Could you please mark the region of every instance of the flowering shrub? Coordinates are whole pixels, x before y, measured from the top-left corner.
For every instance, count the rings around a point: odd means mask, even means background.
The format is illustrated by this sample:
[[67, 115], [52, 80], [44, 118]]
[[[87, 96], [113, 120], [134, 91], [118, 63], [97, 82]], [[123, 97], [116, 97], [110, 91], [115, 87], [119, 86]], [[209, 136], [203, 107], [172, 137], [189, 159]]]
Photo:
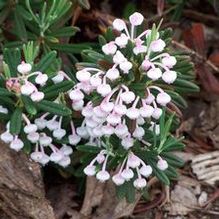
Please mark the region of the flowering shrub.
[[81, 176], [82, 170], [88, 176], [94, 176], [102, 182], [111, 179], [118, 187], [118, 193], [121, 197], [134, 198], [132, 191], [146, 187], [148, 178], [153, 174], [165, 184], [169, 184], [169, 179], [176, 178], [177, 174], [175, 168], [182, 165], [182, 161], [174, 155], [172, 151], [181, 149], [185, 146], [171, 134], [180, 122], [177, 114], [178, 108], [187, 105], [179, 93], [197, 91], [197, 87], [193, 82], [192, 65], [187, 57], [176, 52], [169, 46], [170, 40], [170, 30], [160, 31], [154, 24], [152, 29], [143, 30], [144, 17], [136, 12], [129, 17], [130, 25], [119, 19], [115, 19], [111, 28], [107, 30], [105, 36], [100, 36], [100, 50], [84, 50], [81, 55], [85, 61], [77, 64], [76, 80], [72, 76], [60, 70], [60, 62], [56, 57], [56, 53], [52, 50], [38, 61], [39, 49], [33, 42], [28, 43], [23, 49], [25, 61], [21, 61], [21, 50], [17, 51], [17, 57], [12, 66], [9, 56], [10, 51], [5, 51], [3, 68], [5, 72], [1, 76], [0, 100], [1, 98], [0, 118], [5, 121], [6, 131], [1, 134], [1, 139], [16, 151], [23, 149], [30, 153], [31, 159], [44, 165], [51, 161], [63, 167], [69, 166], [71, 162], [70, 156], [74, 159], [73, 149], [80, 151], [81, 167], [74, 173]]

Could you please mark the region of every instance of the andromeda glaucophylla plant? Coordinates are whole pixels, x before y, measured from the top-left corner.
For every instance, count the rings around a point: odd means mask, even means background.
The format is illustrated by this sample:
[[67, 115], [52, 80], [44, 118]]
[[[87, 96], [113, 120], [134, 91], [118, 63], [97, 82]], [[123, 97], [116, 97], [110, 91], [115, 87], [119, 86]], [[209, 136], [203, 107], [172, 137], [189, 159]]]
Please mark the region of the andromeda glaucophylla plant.
[[[178, 61], [167, 46], [167, 41], [164, 37], [164, 32], [158, 32], [159, 28], [154, 25], [152, 29], [140, 31], [144, 18], [140, 13], [136, 12], [129, 17], [130, 25], [126, 25], [125, 21], [118, 19], [113, 20], [113, 29], [110, 34], [111, 39], [107, 42], [106, 39], [100, 38], [105, 42], [102, 46], [102, 53], [88, 52], [87, 58], [90, 62], [79, 63], [80, 70], [75, 74], [78, 82], [69, 93], [73, 109], [77, 111], [81, 111], [83, 118], [82, 124], [76, 130], [77, 134], [88, 143], [87, 149], [97, 146], [99, 148], [99, 152], [84, 169], [84, 173], [89, 176], [96, 176], [97, 179], [103, 182], [111, 178], [107, 165], [115, 170], [112, 177], [113, 182], [117, 185], [121, 185], [131, 182], [137, 189], [144, 188], [147, 184], [147, 178], [154, 172], [158, 175], [162, 176], [165, 182], [166, 178], [164, 171], [168, 172], [173, 168], [169, 165], [167, 155], [165, 152], [166, 143], [179, 144], [178, 140], [174, 139], [169, 133], [170, 125], [166, 124], [165, 110], [169, 115], [168, 124], [173, 120], [169, 106], [175, 106], [175, 101], [171, 103], [172, 97], [179, 94], [172, 92], [176, 88], [174, 83], [181, 74], [175, 67]], [[83, 149], [79, 145], [78, 150]]]
[[[1, 109], [0, 113], [6, 115], [6, 131], [2, 133], [0, 137], [3, 142], [8, 143], [10, 148], [19, 151], [23, 149], [27, 150], [30, 154], [31, 159], [44, 165], [51, 161], [63, 167], [68, 166], [71, 162], [70, 156], [73, 151], [72, 147], [68, 145], [75, 145], [80, 141], [80, 137], [76, 135], [74, 125], [72, 120], [68, 120], [69, 122], [63, 125], [63, 121], [66, 117], [71, 115], [71, 110], [65, 106], [64, 93], [60, 92], [60, 90], [67, 91], [72, 85], [72, 81], [69, 76], [62, 71], [53, 69], [51, 74], [49, 68], [45, 68], [45, 66], [50, 66], [52, 62], [56, 62], [56, 56], [54, 52], [51, 52], [42, 58], [41, 62], [35, 64], [34, 60], [38, 53], [38, 48], [31, 41], [23, 50], [26, 62], [22, 61], [21, 64], [19, 58], [14, 62], [19, 63], [16, 68], [12, 72], [15, 63], [11, 66], [5, 63], [3, 64], [4, 70], [4, 74], [1, 75], [2, 85], [0, 89], [1, 97], [0, 97], [4, 105], [0, 109]], [[13, 52], [7, 50], [6, 57], [8, 57]], [[51, 101], [45, 100], [52, 94], [53, 97]], [[42, 69], [45, 69], [46, 73], [42, 73]], [[16, 56], [20, 56], [19, 51]], [[10, 60], [5, 59], [10, 64]], [[66, 140], [62, 141], [65, 136]], [[68, 129], [72, 131], [67, 132]]]
[[[186, 107], [186, 102], [179, 94], [197, 91], [197, 86], [193, 83], [194, 77], [189, 57], [174, 51], [170, 44], [170, 30], [159, 31], [160, 26], [153, 25], [152, 29], [144, 30], [143, 26], [144, 18], [140, 13], [136, 12], [129, 17], [129, 24], [121, 19], [115, 19], [105, 35], [99, 37], [100, 49], [96, 51], [89, 49], [82, 52], [83, 62], [75, 64], [78, 69], [75, 75], [60, 70], [61, 66], [60, 59], [56, 59], [56, 51], [51, 51], [39, 58], [39, 49], [33, 42], [29, 42], [23, 49], [24, 61], [21, 61], [21, 50], [5, 51], [3, 69], [5, 73], [0, 75], [0, 118], [6, 125], [6, 131], [1, 134], [1, 140], [9, 144], [10, 148], [18, 151], [22, 149], [30, 153], [31, 159], [44, 165], [50, 161], [62, 167], [68, 167], [71, 163], [71, 157], [79, 156], [82, 163], [74, 175], [81, 176], [81, 167], [87, 176], [95, 176], [101, 182], [111, 179], [118, 187], [118, 192], [127, 198], [134, 189], [143, 189], [147, 184], [148, 178], [154, 175], [164, 183], [169, 185], [169, 180], [177, 177], [176, 167], [182, 166], [183, 162], [171, 152], [183, 148], [184, 144], [172, 134], [179, 124], [180, 107]], [[74, 146], [79, 153], [73, 153]]]

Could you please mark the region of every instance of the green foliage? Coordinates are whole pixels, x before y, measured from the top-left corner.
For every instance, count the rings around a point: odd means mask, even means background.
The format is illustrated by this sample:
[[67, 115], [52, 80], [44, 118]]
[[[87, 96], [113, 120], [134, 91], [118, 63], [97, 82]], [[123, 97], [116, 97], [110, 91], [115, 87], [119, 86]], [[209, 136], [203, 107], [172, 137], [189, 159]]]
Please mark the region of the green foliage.
[[[66, 43], [68, 44], [61, 44], [61, 38], [65, 38], [69, 39], [76, 34], [79, 30], [79, 28], [72, 26], [65, 26], [68, 22], [72, 15], [73, 5], [71, 0], [51, 0], [47, 1], [39, 0], [40, 1], [20, 0], [16, 1], [10, 0], [2, 0], [0, 7], [0, 25], [8, 19], [12, 22], [13, 27], [11, 30], [5, 29], [4, 25], [2, 25], [2, 31], [3, 36], [2, 40], [5, 48], [16, 47], [22, 47], [23, 43], [28, 43], [28, 41], [34, 41], [33, 45], [35, 49], [37, 48], [46, 53], [50, 51], [55, 49], [62, 52], [72, 52], [78, 54], [84, 49], [89, 48], [89, 46], [85, 45]], [[89, 1], [77, 1], [83, 7], [89, 9]], [[7, 34], [8, 30], [14, 38], [13, 42], [7, 39]], [[31, 61], [28, 57], [24, 57], [29, 61]]]

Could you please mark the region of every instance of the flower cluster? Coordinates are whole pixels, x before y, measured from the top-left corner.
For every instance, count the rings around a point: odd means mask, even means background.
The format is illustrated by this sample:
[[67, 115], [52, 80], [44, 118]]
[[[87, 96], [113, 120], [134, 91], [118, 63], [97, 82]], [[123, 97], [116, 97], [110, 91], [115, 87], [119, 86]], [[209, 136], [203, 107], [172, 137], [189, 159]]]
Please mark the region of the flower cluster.
[[[62, 147], [56, 146], [53, 143], [54, 139], [61, 140], [66, 134], [66, 130], [61, 128], [62, 121], [62, 117], [59, 118], [59, 121], [56, 120], [57, 116], [52, 117], [52, 119], [46, 120], [46, 117], [49, 116], [49, 112], [38, 118], [34, 119], [36, 120], [32, 124], [25, 114], [22, 115], [23, 120], [26, 124], [23, 129], [25, 134], [28, 141], [35, 146], [35, 150], [30, 155], [33, 160], [40, 163], [44, 165], [51, 161], [58, 164], [63, 167], [65, 167], [69, 165], [71, 161], [69, 156], [71, 155], [73, 151], [71, 146], [65, 145], [67, 144], [62, 144]], [[10, 125], [8, 122], [5, 132], [1, 134], [0, 138], [4, 142], [9, 144], [10, 148], [16, 151], [20, 151], [24, 146], [24, 142], [20, 139], [18, 135], [14, 135], [10, 133]], [[71, 121], [72, 129], [72, 134], [68, 136], [69, 144], [74, 145], [80, 141], [80, 137], [75, 134], [74, 126]], [[46, 129], [52, 132], [53, 138], [47, 135], [42, 129]], [[48, 152], [51, 155], [47, 155]]]
[[[92, 63], [80, 68], [76, 73], [77, 82], [73, 84], [71, 79], [64, 71], [59, 71], [55, 76], [48, 78], [48, 75], [39, 71], [31, 71], [35, 68], [31, 64], [23, 62], [17, 66], [17, 77], [6, 78], [6, 85], [3, 91], [14, 93], [9, 95], [9, 99], [13, 99], [12, 105], [17, 107], [6, 127], [6, 131], [0, 135], [1, 140], [9, 144], [10, 148], [19, 151], [30, 143], [32, 147], [30, 155], [31, 159], [43, 165], [47, 165], [50, 161], [62, 167], [70, 166], [73, 147], [81, 143], [77, 149], [90, 150], [94, 148], [95, 156], [84, 169], [84, 173], [88, 176], [94, 176], [102, 183], [111, 178], [109, 168], [113, 171], [112, 180], [116, 186], [120, 186], [131, 182], [135, 188], [140, 189], [146, 188], [148, 177], [160, 171], [171, 170], [172, 164], [167, 164], [168, 156], [165, 152], [169, 153], [165, 147], [166, 141], [170, 145], [175, 143], [174, 138], [168, 134], [173, 117], [166, 119], [165, 108], [174, 105], [170, 103], [173, 97], [171, 90], [180, 73], [176, 72], [177, 59], [170, 54], [165, 41], [155, 26], [140, 33], [138, 27], [143, 23], [144, 19], [140, 13], [136, 12], [129, 17], [130, 25], [126, 24], [121, 18], [113, 20], [114, 38], [110, 37], [111, 41], [102, 46], [102, 54], [95, 56], [101, 58], [100, 62]], [[0, 113], [11, 115], [11, 106], [3, 103], [0, 107]], [[34, 110], [33, 114], [25, 104], [25, 100], [29, 100]], [[16, 111], [20, 116], [18, 125], [16, 125]], [[73, 112], [67, 107], [72, 106]], [[21, 95], [29, 96], [26, 99]]]
[[[100, 68], [86, 67], [76, 73], [76, 77], [79, 81], [69, 93], [69, 96], [72, 101], [73, 110], [80, 111], [84, 118], [81, 126], [77, 128], [76, 132], [81, 138], [89, 140], [89, 144], [99, 144], [101, 137], [105, 136], [109, 137], [115, 135], [120, 139], [122, 147], [126, 150], [130, 150], [134, 145], [136, 140], [144, 144], [149, 143], [144, 140], [145, 132], [144, 123], [150, 123], [149, 129], [159, 134], [159, 126], [156, 121], [162, 114], [162, 107], [165, 107], [171, 100], [171, 96], [155, 83], [158, 80], [165, 84], [171, 84], [177, 79], [177, 73], [172, 70], [177, 61], [175, 57], [165, 52], [163, 52], [166, 46], [165, 42], [159, 38], [159, 34], [157, 31], [147, 30], [136, 36], [136, 26], [142, 25], [143, 17], [141, 14], [136, 12], [130, 16], [129, 20], [131, 24], [130, 33], [124, 21], [120, 19], [115, 19], [113, 23], [113, 28], [120, 31], [120, 35], [113, 40], [102, 46], [102, 51], [109, 58], [106, 60], [112, 60], [111, 67], [106, 70]], [[144, 93], [141, 97], [131, 90], [128, 85], [122, 79], [134, 71], [138, 71], [142, 76], [147, 78], [148, 84], [145, 88]], [[96, 175], [94, 163], [103, 164], [102, 170], [96, 174], [97, 179], [104, 181], [109, 178], [109, 173], [105, 170], [108, 156], [105, 156], [106, 151], [104, 150], [84, 169], [87, 175]], [[145, 164], [131, 152], [127, 159], [127, 168], [133, 167], [129, 165], [133, 157], [137, 160], [136, 172], [138, 177], [135, 181], [134, 185], [139, 188], [146, 184], [145, 180], [141, 178], [141, 169], [145, 169]], [[122, 182], [126, 179], [125, 175], [126, 171], [122, 164], [120, 175], [113, 176], [114, 181], [117, 185], [116, 180]], [[86, 102], [86, 96], [94, 94], [95, 92], [101, 97], [98, 103], [90, 101]], [[165, 160], [158, 158], [157, 168], [165, 170], [168, 166]], [[124, 51], [131, 42], [133, 54], [131, 56]], [[131, 179], [135, 174], [129, 168], [127, 171]], [[142, 58], [139, 63], [139, 54]], [[142, 167], [137, 169], [141, 163]], [[132, 125], [130, 127], [130, 120]]]
[[[132, 152], [130, 151], [127, 156], [128, 157], [125, 157], [119, 169], [118, 173], [117, 173], [112, 177], [112, 181], [118, 186], [122, 185], [127, 181], [133, 180], [133, 186], [139, 189], [146, 187], [147, 183], [146, 179], [145, 178], [149, 177], [152, 173], [152, 168], [150, 165], [146, 165], [144, 161], [142, 160]], [[109, 157], [109, 155], [106, 150], [102, 150], [90, 163], [84, 170], [84, 173], [89, 176], [93, 176], [96, 175], [96, 178], [102, 182], [106, 181], [110, 178], [110, 174], [109, 173], [106, 169], [107, 161]], [[164, 170], [168, 168], [168, 166], [167, 162], [160, 157], [158, 157], [157, 167], [161, 170]], [[98, 170], [97, 165], [98, 167], [98, 165], [102, 167]]]
[[[32, 68], [31, 64], [23, 62], [17, 66], [18, 76], [16, 77], [12, 77], [7, 80], [6, 85], [7, 89], [17, 94], [21, 94], [26, 96], [30, 96], [30, 97], [34, 102], [38, 102], [44, 99], [44, 93], [38, 90], [37, 86], [43, 86], [47, 83], [48, 78], [47, 74], [43, 74], [43, 73], [39, 71], [33, 72], [31, 73]], [[36, 76], [34, 80], [35, 84], [33, 83], [29, 80], [32, 76]]]
[[[51, 116], [50, 113], [46, 113], [31, 122], [27, 115], [23, 111], [22, 116], [22, 128], [25, 135], [25, 139], [31, 143], [35, 149], [30, 155], [33, 160], [44, 165], [51, 161], [63, 167], [68, 166], [71, 162], [70, 156], [73, 151], [71, 146], [64, 144], [57, 143], [59, 141], [63, 139], [67, 135], [67, 131], [62, 126], [62, 121], [63, 117], [57, 115]], [[17, 66], [18, 75], [19, 76], [7, 79], [6, 84], [6, 88], [10, 91], [16, 93], [19, 99], [20, 94], [30, 97], [34, 102], [38, 102], [44, 99], [44, 93], [38, 90], [37, 86], [44, 86], [48, 80], [48, 76], [38, 71], [31, 73], [32, 66], [28, 63], [23, 62]], [[22, 139], [20, 135], [16, 134], [12, 134], [10, 131], [10, 121], [6, 126], [6, 131], [2, 133], [0, 137], [2, 141], [9, 144], [10, 148], [16, 151], [20, 151], [25, 145], [25, 143]], [[81, 139], [76, 133], [74, 125], [72, 121], [70, 123], [71, 128], [71, 132], [68, 136], [67, 139], [69, 145], [76, 145]], [[71, 80], [64, 71], [59, 71], [55, 77], [51, 78], [54, 84], [60, 83], [65, 79]], [[8, 113], [8, 109], [0, 105], [0, 112], [6, 114]], [[54, 101], [54, 102], [58, 102], [58, 99]]]

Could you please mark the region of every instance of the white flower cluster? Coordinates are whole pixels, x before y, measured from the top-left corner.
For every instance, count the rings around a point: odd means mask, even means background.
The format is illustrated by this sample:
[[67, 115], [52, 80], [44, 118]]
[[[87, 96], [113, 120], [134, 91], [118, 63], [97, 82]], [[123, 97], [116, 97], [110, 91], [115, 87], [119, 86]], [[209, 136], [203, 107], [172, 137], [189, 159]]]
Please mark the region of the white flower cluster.
[[[46, 83], [48, 79], [48, 78], [47, 74], [43, 74], [43, 73], [39, 71], [33, 72], [31, 73], [32, 68], [31, 64], [23, 62], [17, 66], [18, 76], [19, 77], [11, 77], [11, 78], [7, 80], [6, 85], [8, 90], [11, 90], [17, 92], [15, 93], [20, 93], [26, 96], [29, 96], [34, 102], [38, 102], [44, 99], [44, 93], [40, 91], [38, 91], [38, 89], [36, 85], [40, 86], [44, 86]], [[36, 84], [32, 83], [29, 79], [33, 76], [36, 76], [34, 81], [35, 83]]]
[[[118, 173], [117, 173], [112, 177], [112, 181], [118, 186], [122, 185], [127, 181], [134, 179], [133, 182], [133, 186], [139, 189], [146, 187], [147, 183], [146, 179], [145, 178], [149, 177], [152, 173], [152, 168], [150, 165], [146, 165], [144, 161], [142, 160], [132, 152], [129, 152], [128, 156], [124, 159], [119, 169]], [[89, 176], [93, 176], [96, 175], [96, 178], [102, 182], [107, 181], [110, 177], [110, 173], [106, 170], [106, 166], [109, 155], [106, 150], [102, 150], [90, 163], [84, 170], [84, 173]], [[167, 162], [160, 157], [158, 159], [157, 166], [160, 170], [164, 170], [168, 168], [168, 166]], [[102, 165], [101, 169], [97, 172], [97, 165]]]
[[[31, 123], [25, 114], [21, 115], [23, 119], [26, 124], [23, 129], [28, 141], [35, 146], [35, 150], [30, 155], [33, 160], [44, 165], [51, 161], [63, 167], [67, 167], [71, 162], [70, 156], [73, 152], [72, 147], [62, 143], [62, 147], [60, 148], [57, 147], [52, 143], [54, 138], [60, 140], [66, 135], [66, 130], [61, 128], [62, 124], [62, 117], [60, 117], [58, 121], [56, 120], [58, 116], [54, 116], [52, 119], [46, 120], [46, 117], [50, 115], [47, 113], [39, 118], [35, 119], [34, 123]], [[9, 144], [10, 148], [16, 151], [20, 151], [24, 146], [24, 142], [16, 135], [11, 135], [9, 128], [10, 124], [8, 123], [6, 128], [7, 128], [5, 132], [1, 134], [0, 138], [4, 142]], [[80, 137], [75, 134], [75, 129], [72, 121], [71, 123], [72, 133], [68, 136], [68, 140], [70, 145], [75, 145], [80, 141]], [[47, 129], [52, 132], [53, 138], [49, 136], [42, 130]], [[51, 155], [47, 155], [48, 152]]]
[[[163, 51], [166, 45], [164, 41], [159, 38], [159, 33], [157, 32], [155, 38], [153, 39], [151, 30], [147, 30], [135, 37], [136, 32], [135, 27], [142, 24], [143, 20], [143, 16], [136, 12], [129, 17], [131, 25], [129, 34], [128, 28], [123, 20], [119, 19], [114, 19], [113, 26], [116, 30], [121, 31], [121, 34], [112, 41], [102, 46], [103, 53], [112, 58], [112, 67], [105, 71], [101, 69], [91, 67], [87, 67], [77, 72], [76, 76], [79, 82], [74, 86], [73, 90], [69, 92], [69, 96], [72, 101], [72, 105], [73, 109], [82, 113], [84, 120], [81, 126], [77, 128], [76, 132], [81, 138], [89, 140], [89, 144], [99, 144], [99, 139], [103, 136], [107, 136], [116, 135], [121, 141], [122, 147], [127, 150], [134, 146], [136, 140], [144, 142], [145, 129], [141, 126], [150, 121], [151, 125], [150, 130], [156, 130], [156, 134], [159, 134], [159, 126], [150, 119], [158, 120], [162, 113], [161, 107], [165, 106], [171, 101], [171, 97], [161, 88], [152, 84], [156, 81], [161, 79], [164, 83], [171, 84], [177, 79], [177, 73], [171, 70], [176, 63], [176, 58]], [[129, 89], [126, 85], [121, 83], [118, 85], [114, 86], [116, 80], [130, 73], [136, 64], [135, 59], [140, 53], [143, 58], [142, 63], [137, 63], [139, 72], [143, 75], [147, 76], [150, 85], [144, 90], [146, 98], [142, 98]], [[108, 156], [104, 156], [106, 152], [102, 151], [91, 163], [85, 170], [86, 175], [94, 175], [96, 172], [93, 163], [97, 162], [103, 165], [103, 169], [95, 176], [102, 181], [109, 179], [109, 174], [105, 169]], [[85, 95], [89, 95], [93, 93], [98, 93], [102, 98], [99, 104], [91, 102], [85, 103]], [[130, 59], [124, 56], [124, 50], [130, 41], [133, 45], [133, 57]], [[138, 177], [135, 182], [135, 187], [140, 187], [146, 185], [146, 181], [140, 177], [142, 172], [138, 170]], [[157, 167], [164, 171], [168, 166], [164, 159], [158, 159]], [[131, 119], [135, 125], [134, 131], [129, 128], [128, 123]], [[150, 44], [147, 45], [147, 38], [150, 38]], [[134, 172], [129, 168], [128, 172], [132, 172], [131, 177]], [[138, 161], [139, 165], [141, 164], [145, 167], [135, 156]], [[134, 157], [132, 154], [128, 156]], [[127, 178], [123, 177], [124, 181]], [[119, 178], [115, 176], [114, 179]], [[157, 93], [155, 96], [153, 93]], [[130, 159], [129, 157], [127, 163]]]

